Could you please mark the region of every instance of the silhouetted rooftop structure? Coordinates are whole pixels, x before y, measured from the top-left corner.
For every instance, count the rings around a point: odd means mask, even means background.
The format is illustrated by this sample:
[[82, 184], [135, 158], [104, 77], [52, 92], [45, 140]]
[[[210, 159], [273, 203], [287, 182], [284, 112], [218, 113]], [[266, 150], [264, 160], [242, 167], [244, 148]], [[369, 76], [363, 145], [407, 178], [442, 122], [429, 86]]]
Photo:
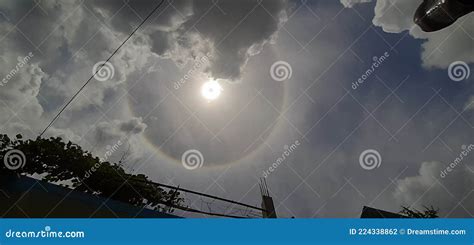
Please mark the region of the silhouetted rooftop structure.
[[369, 207], [365, 206], [364, 206], [361, 214], [361, 218], [409, 218], [409, 217], [399, 214], [386, 211]]

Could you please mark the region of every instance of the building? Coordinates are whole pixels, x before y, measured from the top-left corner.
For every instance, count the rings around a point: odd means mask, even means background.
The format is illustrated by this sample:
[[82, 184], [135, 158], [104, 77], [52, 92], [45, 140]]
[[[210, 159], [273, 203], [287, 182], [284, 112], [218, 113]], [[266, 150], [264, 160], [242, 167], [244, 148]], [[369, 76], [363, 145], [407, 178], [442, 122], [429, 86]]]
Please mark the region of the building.
[[0, 178], [0, 217], [5, 218], [42, 218], [46, 217], [51, 218], [121, 218], [180, 218], [173, 215], [135, 206], [122, 202], [86, 193], [73, 190], [69, 188], [60, 186], [43, 181], [23, 176], [8, 175]]
[[390, 212], [365, 206], [364, 205], [360, 218], [409, 218], [409, 217], [395, 213]]

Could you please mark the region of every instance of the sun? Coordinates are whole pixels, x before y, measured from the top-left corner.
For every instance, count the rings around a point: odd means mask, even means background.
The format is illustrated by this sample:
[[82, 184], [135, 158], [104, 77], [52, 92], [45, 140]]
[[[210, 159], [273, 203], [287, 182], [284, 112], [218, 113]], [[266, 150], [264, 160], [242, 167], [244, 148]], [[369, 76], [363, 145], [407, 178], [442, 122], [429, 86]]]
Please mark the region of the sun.
[[211, 101], [216, 100], [220, 96], [223, 89], [222, 88], [220, 84], [216, 81], [209, 81], [205, 83], [204, 83], [201, 88], [201, 94], [206, 100]]

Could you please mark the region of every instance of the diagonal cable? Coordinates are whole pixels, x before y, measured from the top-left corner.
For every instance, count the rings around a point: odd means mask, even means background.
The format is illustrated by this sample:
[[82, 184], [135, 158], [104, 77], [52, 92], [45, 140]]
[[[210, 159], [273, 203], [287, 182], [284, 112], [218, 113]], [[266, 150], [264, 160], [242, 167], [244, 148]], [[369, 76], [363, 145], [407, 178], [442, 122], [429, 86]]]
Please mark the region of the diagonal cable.
[[154, 8], [141, 22], [128, 36], [115, 50], [104, 63], [99, 66], [99, 67], [89, 78], [82, 86], [70, 99], [61, 109], [46, 127], [41, 133], [39, 136], [41, 138], [43, 135], [53, 124], [59, 117], [62, 113], [73, 101], [79, 94], [89, 83], [94, 77], [102, 68], [105, 64], [111, 60], [111, 59], [125, 44], [138, 30], [161, 6], [164, 2], [166, 0], [161, 0]]

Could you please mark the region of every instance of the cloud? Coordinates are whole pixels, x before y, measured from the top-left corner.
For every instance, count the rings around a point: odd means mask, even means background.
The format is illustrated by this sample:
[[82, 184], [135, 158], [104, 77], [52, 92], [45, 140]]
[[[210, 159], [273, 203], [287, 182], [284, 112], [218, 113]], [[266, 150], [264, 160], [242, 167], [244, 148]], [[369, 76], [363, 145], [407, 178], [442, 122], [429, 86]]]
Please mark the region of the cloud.
[[136, 135], [143, 133], [147, 126], [146, 124], [142, 122], [142, 118], [133, 117], [133, 118], [124, 121], [120, 120], [115, 120], [111, 122], [101, 122], [97, 124], [95, 131], [96, 131], [95, 136], [97, 142], [106, 144], [115, 139], [124, 138], [129, 138]]
[[[210, 52], [214, 54], [208, 70], [214, 78], [239, 79], [243, 68], [249, 57], [258, 53], [263, 45], [268, 42], [277, 31], [285, 18], [286, 0], [268, 0], [258, 1], [250, 0], [234, 1], [230, 0], [212, 1], [182, 1], [172, 1], [169, 6], [163, 7], [164, 11], [153, 18], [151, 26], [142, 32], [149, 36], [151, 43], [152, 51], [161, 56], [171, 58], [178, 62], [184, 62]], [[141, 1], [132, 1], [128, 2], [129, 9], [117, 12], [124, 3], [118, 1], [104, 0], [86, 4], [99, 16], [105, 20], [111, 17], [110, 25], [113, 30], [128, 34], [150, 11], [149, 2]]]
[[125, 153], [127, 157], [127, 160], [132, 163], [144, 155], [144, 148], [141, 143], [141, 135], [145, 130], [147, 126], [144, 122], [142, 118], [132, 117], [131, 119], [125, 120], [114, 120], [110, 122], [100, 122], [95, 126], [94, 135], [94, 142], [95, 146], [94, 150], [96, 154], [101, 155], [107, 151], [112, 145], [120, 145], [120, 154], [116, 154], [109, 160], [117, 160]]
[[341, 2], [344, 6], [349, 8], [352, 7], [357, 4], [362, 3], [367, 3], [372, 1], [370, 0], [341, 0]]
[[[400, 33], [406, 30], [414, 38], [423, 40], [421, 57], [424, 68], [446, 68], [451, 63], [458, 60], [466, 62], [474, 62], [474, 55], [471, 54], [474, 49], [474, 42], [471, 40], [474, 33], [474, 14], [469, 14], [461, 18], [455, 23], [449, 27], [437, 32], [429, 33], [424, 32], [417, 26], [413, 22], [413, 14], [422, 1], [404, 0], [376, 0], [375, 9], [375, 15], [372, 21], [374, 25], [382, 28], [385, 32], [392, 33]], [[352, 0], [341, 0], [342, 4], [347, 7], [351, 7], [358, 3], [368, 1]]]
[[[102, 0], [81, 3], [46, 1], [18, 4], [14, 2], [0, 2], [0, 9], [10, 21], [0, 21], [0, 31], [5, 34], [0, 49], [2, 53], [0, 74], [5, 75], [15, 65], [17, 57], [26, 55], [31, 51], [34, 55], [33, 63], [23, 69], [29, 69], [1, 88], [9, 105], [13, 107], [31, 97], [26, 109], [30, 110], [30, 118], [21, 118], [25, 121], [36, 120], [36, 125], [44, 125], [78, 89], [91, 74], [93, 66], [98, 62], [105, 60], [150, 11], [150, 3], [146, 1], [130, 1], [126, 3], [119, 1]], [[168, 59], [182, 64], [211, 52], [212, 57], [205, 71], [211, 76], [218, 78], [239, 79], [243, 68], [251, 56], [257, 54], [266, 42], [271, 40], [284, 20], [286, 0], [273, 1], [269, 0], [259, 1], [248, 0], [236, 2], [231, 0], [211, 1], [200, 1], [178, 0], [166, 3], [120, 50], [111, 61], [114, 68], [114, 76], [103, 82], [93, 80], [65, 111], [57, 123], [74, 127], [87, 112], [90, 118], [92, 112], [106, 106], [129, 81], [136, 81], [130, 78], [135, 74], [147, 72], [149, 67], [159, 59]], [[22, 78], [32, 72], [37, 73], [31, 78]], [[27, 12], [29, 18], [22, 18]], [[17, 22], [16, 28], [22, 31], [13, 31]], [[5, 107], [2, 111], [8, 115]], [[38, 123], [38, 118], [44, 122]]]
[[[194, 9], [195, 13], [184, 25], [186, 29], [192, 28], [194, 26], [202, 37], [210, 41], [216, 54], [211, 61], [210, 71], [214, 77], [221, 78], [238, 79], [241, 74], [242, 68], [246, 63], [249, 57], [258, 53], [262, 46], [269, 41], [278, 29], [281, 22], [285, 20], [285, 12], [284, 14], [285, 1], [266, 0], [258, 2], [250, 0], [238, 1], [227, 0], [219, 2], [219, 8], [216, 7], [202, 18], [200, 17], [213, 5], [212, 1], [205, 4], [196, 4]], [[218, 21], [220, 25], [215, 25]]]
[[474, 213], [474, 173], [466, 161], [459, 165], [454, 171], [449, 173], [445, 178], [440, 178], [440, 172], [447, 167], [440, 162], [422, 162], [418, 176], [407, 177], [398, 181], [394, 196], [397, 202], [401, 205], [407, 205], [420, 210], [424, 210], [424, 205], [428, 207], [432, 206], [439, 209], [441, 217], [471, 217]]
[[[421, 31], [421, 28], [414, 24], [413, 19], [414, 13], [422, 1], [404, 0], [375, 0], [375, 15], [372, 21], [374, 25], [380, 27], [387, 33], [397, 33], [408, 32], [411, 37], [422, 40], [420, 57], [423, 67], [427, 69], [437, 68], [442, 69], [448, 68], [450, 64], [456, 61], [462, 61], [468, 63], [474, 63], [474, 44], [473, 40], [474, 32], [474, 13], [471, 13], [459, 19], [452, 25], [440, 31], [429, 33]], [[342, 4], [347, 7], [352, 7], [359, 3], [369, 1], [353, 0], [341, 0]], [[472, 110], [473, 97], [471, 96], [465, 104], [464, 110]]]
[[[43, 109], [37, 97], [39, 93], [40, 87], [46, 76], [46, 75], [36, 62], [30, 60], [23, 62], [26, 56], [11, 52], [6, 54], [0, 61], [0, 77], [1, 81], [0, 92], [0, 120], [1, 127], [5, 132], [14, 134], [20, 132], [24, 133], [27, 136], [32, 136], [36, 130], [34, 125], [38, 123], [37, 118], [41, 117], [43, 113]], [[17, 62], [6, 62], [9, 58]]]
[[80, 136], [75, 134], [72, 130], [68, 129], [59, 129], [52, 127], [51, 127], [48, 132], [46, 136], [50, 135], [55, 137], [59, 137], [63, 139], [63, 141], [70, 141], [76, 143], [80, 142], [82, 139]]
[[146, 124], [142, 122], [142, 118], [140, 118], [134, 117], [128, 121], [120, 122], [118, 124], [118, 128], [119, 128], [121, 132], [128, 134], [139, 134], [143, 132], [146, 128], [147, 126]]

